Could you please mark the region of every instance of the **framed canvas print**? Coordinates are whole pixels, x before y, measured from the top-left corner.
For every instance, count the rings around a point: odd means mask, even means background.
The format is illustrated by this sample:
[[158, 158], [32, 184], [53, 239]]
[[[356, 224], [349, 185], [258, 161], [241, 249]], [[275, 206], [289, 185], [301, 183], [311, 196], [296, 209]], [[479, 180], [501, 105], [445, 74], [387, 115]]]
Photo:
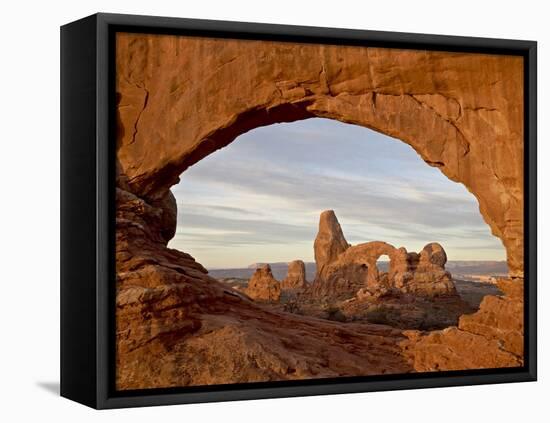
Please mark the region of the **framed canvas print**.
[[61, 394], [94, 408], [104, 408], [527, 381], [536, 380], [536, 42], [106, 14], [97, 14], [63, 26], [61, 30]]

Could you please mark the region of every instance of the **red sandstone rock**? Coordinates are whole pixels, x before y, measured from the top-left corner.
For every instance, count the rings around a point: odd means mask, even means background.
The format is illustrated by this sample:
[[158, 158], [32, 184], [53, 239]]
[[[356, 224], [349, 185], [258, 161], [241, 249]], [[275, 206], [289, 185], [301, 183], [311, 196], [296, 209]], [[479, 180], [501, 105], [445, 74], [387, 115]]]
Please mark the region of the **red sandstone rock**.
[[[389, 273], [393, 273], [392, 266], [393, 259], [396, 249], [389, 244], [381, 241], [374, 241], [356, 245], [349, 248], [335, 260], [331, 264], [326, 270], [324, 276], [326, 280], [330, 279], [332, 274], [341, 272], [338, 270], [350, 266], [353, 267], [362, 266], [368, 273], [366, 281], [361, 277], [362, 286], [366, 286], [375, 290], [381, 287], [380, 275], [376, 263], [380, 256], [384, 255], [388, 255], [390, 259], [390, 269]], [[361, 273], [357, 272], [358, 276]]]
[[523, 281], [519, 280], [501, 279], [499, 285], [504, 291], [513, 292], [514, 296], [486, 296], [481, 303], [479, 311], [470, 315], [464, 315], [460, 318], [458, 326], [439, 331], [423, 333], [416, 331], [408, 331], [404, 333], [410, 340], [401, 343], [405, 353], [416, 371], [430, 371], [484, 368], [517, 367], [523, 365]]
[[314, 252], [317, 269], [317, 275], [322, 274], [325, 268], [338, 258], [338, 256], [346, 250], [349, 246], [344, 236], [340, 225], [333, 210], [327, 210], [322, 212], [320, 216], [318, 233], [314, 242]]
[[418, 262], [416, 262], [416, 256], [411, 260], [411, 256], [408, 256], [409, 260], [410, 278], [405, 281], [406, 278], [398, 278], [402, 284], [401, 290], [404, 292], [433, 297], [442, 295], [445, 296], [456, 296], [457, 293], [450, 273], [445, 270], [445, 265], [447, 261], [447, 257], [445, 251], [441, 245], [437, 243], [430, 243], [425, 246], [419, 255]]
[[[411, 354], [411, 362], [415, 370], [419, 372], [496, 368], [505, 367], [518, 367], [522, 365], [521, 359], [502, 348], [497, 339], [490, 339], [467, 331], [463, 331], [455, 327], [451, 327], [440, 331], [429, 332], [422, 336], [408, 330], [404, 333], [410, 336], [410, 340], [402, 343], [405, 353]], [[408, 350], [412, 348], [412, 353]]]
[[322, 276], [317, 277], [315, 281], [311, 285], [307, 292], [308, 296], [316, 300], [324, 299], [330, 302], [348, 299], [354, 297], [360, 289], [366, 286], [369, 270], [366, 265], [362, 264], [351, 263], [351, 264], [340, 266], [332, 264], [325, 269]]
[[[315, 244], [315, 257], [322, 261], [317, 263], [318, 273], [309, 293], [314, 298], [327, 297], [334, 299], [342, 299], [353, 297], [356, 293], [363, 299], [369, 296], [379, 297], [391, 290], [430, 297], [443, 296], [458, 296], [450, 273], [445, 270], [447, 258], [443, 247], [437, 243], [431, 243], [425, 246], [420, 254], [408, 253], [404, 247], [397, 249], [386, 242], [374, 241], [343, 248], [335, 248], [335, 245], [342, 246], [342, 242], [333, 242], [333, 240], [346, 240], [333, 210], [321, 214], [319, 229]], [[390, 258], [388, 274], [380, 274], [376, 264], [381, 255], [386, 255]]]
[[265, 264], [257, 268], [255, 272], [249, 281], [245, 292], [250, 298], [261, 301], [274, 302], [279, 301], [281, 294], [281, 284], [273, 277], [270, 265], [269, 264]]
[[308, 284], [306, 280], [306, 274], [305, 265], [302, 260], [296, 260], [288, 263], [288, 269], [286, 278], [281, 282], [281, 288], [284, 290], [288, 290], [301, 291], [307, 288]]
[[[517, 293], [523, 269], [523, 58], [510, 56], [218, 39], [128, 33], [117, 35], [117, 97], [118, 101], [117, 178], [117, 363], [116, 388], [129, 389], [322, 377], [350, 376], [445, 369], [514, 366], [522, 362], [520, 347], [524, 329], [518, 322], [524, 299]], [[502, 282], [506, 304], [486, 298], [479, 313], [461, 320], [459, 327], [431, 333], [412, 332], [406, 341], [399, 332], [382, 326], [331, 323], [267, 310], [209, 277], [205, 269], [187, 254], [165, 247], [175, 228], [175, 208], [168, 191], [185, 169], [252, 128], [277, 122], [293, 121], [315, 116], [326, 117], [373, 128], [410, 144], [429, 165], [438, 167], [448, 178], [464, 184], [478, 199], [482, 216], [506, 247], [510, 272], [517, 280]], [[398, 273], [421, 260], [409, 252]], [[335, 253], [348, 249], [342, 234], [333, 244]], [[319, 262], [333, 262], [332, 253]]]

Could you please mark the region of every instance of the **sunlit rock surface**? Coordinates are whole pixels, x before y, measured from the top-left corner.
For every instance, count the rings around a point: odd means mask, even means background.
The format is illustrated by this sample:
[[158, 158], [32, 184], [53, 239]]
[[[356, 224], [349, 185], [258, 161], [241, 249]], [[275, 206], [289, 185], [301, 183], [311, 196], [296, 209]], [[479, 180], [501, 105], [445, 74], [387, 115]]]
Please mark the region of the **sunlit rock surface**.
[[[462, 368], [514, 366], [522, 363], [522, 296], [517, 293], [523, 283], [523, 58], [508, 56], [302, 44], [137, 34], [117, 34], [117, 158], [116, 285], [117, 389], [129, 389], [362, 375]], [[463, 183], [478, 200], [483, 218], [505, 245], [512, 280], [503, 281], [504, 297], [486, 297], [479, 312], [461, 319], [459, 326], [442, 331], [406, 333], [383, 325], [330, 322], [271, 310], [209, 277], [205, 269], [188, 254], [165, 247], [175, 230], [175, 204], [168, 191], [185, 169], [252, 128], [277, 122], [287, 122], [318, 116], [369, 127], [410, 144], [428, 165], [437, 167], [451, 180]], [[347, 248], [344, 238], [336, 240], [326, 263]]]

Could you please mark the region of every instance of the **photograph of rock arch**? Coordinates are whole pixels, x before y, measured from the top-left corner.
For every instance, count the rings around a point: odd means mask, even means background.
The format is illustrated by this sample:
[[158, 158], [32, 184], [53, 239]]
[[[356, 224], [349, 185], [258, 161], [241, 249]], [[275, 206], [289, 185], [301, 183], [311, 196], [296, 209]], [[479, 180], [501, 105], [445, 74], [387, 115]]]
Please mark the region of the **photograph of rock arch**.
[[121, 390], [181, 387], [519, 367], [524, 365], [524, 64], [521, 56], [136, 33], [116, 33], [116, 389]]

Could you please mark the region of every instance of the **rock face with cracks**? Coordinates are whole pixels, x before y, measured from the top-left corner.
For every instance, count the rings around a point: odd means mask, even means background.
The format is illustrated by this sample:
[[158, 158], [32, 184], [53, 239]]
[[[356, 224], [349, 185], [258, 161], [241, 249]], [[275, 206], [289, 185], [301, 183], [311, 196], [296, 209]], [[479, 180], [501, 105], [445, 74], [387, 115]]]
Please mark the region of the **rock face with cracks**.
[[[512, 366], [522, 361], [522, 296], [516, 293], [522, 285], [523, 267], [523, 58], [511, 56], [303, 44], [141, 34], [119, 33], [116, 40], [117, 140], [116, 270], [117, 274], [116, 319], [117, 353], [116, 388], [129, 389], [409, 372], [461, 367]], [[428, 165], [437, 167], [450, 179], [464, 184], [478, 200], [482, 216], [506, 248], [510, 275], [503, 297], [486, 297], [479, 312], [462, 318], [458, 327], [443, 331], [406, 333], [380, 325], [335, 323], [269, 310], [209, 277], [205, 269], [188, 254], [165, 247], [175, 231], [175, 203], [169, 190], [184, 170], [250, 129], [278, 122], [288, 122], [318, 116], [366, 126], [396, 138], [412, 146]], [[349, 249], [340, 239], [333, 251]], [[483, 354], [474, 354], [470, 346], [483, 349]]]

